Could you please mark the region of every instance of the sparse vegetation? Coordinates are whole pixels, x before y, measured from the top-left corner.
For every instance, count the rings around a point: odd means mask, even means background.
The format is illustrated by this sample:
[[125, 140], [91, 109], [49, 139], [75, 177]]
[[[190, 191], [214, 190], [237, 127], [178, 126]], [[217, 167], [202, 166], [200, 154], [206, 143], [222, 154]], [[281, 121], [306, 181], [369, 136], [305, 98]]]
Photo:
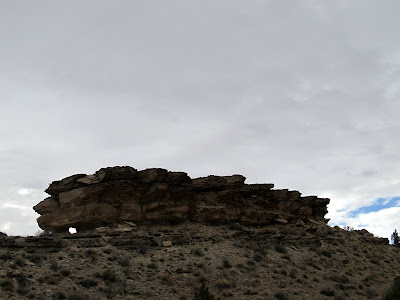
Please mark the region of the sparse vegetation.
[[275, 246], [275, 250], [280, 253], [285, 254], [287, 253], [287, 250], [285, 246], [281, 244], [276, 244]]
[[73, 293], [72, 294], [68, 296], [68, 300], [88, 300], [90, 299], [88, 295], [85, 294]]
[[191, 252], [193, 254], [200, 257], [205, 255], [204, 254], [204, 253], [202, 249], [197, 247], [197, 248], [192, 249]]
[[53, 261], [53, 263], [52, 261], [49, 268], [53, 271], [55, 272], [59, 270], [59, 267], [57, 263]]
[[222, 261], [222, 265], [221, 267], [222, 269], [229, 268], [227, 269], [232, 268], [232, 264], [228, 261], [230, 260], [224, 259]]
[[344, 230], [349, 232], [353, 232], [355, 230], [354, 227], [352, 227], [347, 225], [343, 227]]
[[0, 259], [3, 260], [7, 261], [8, 260], [12, 259], [12, 255], [11, 257], [10, 253], [6, 252], [2, 252], [1, 254], [0, 252]]
[[207, 287], [203, 284], [200, 288], [200, 289], [195, 292], [195, 300], [219, 300], [219, 298], [214, 298], [216, 297], [209, 292], [209, 288]]
[[[346, 231], [340, 228], [322, 228], [324, 225], [306, 224], [299, 227], [291, 225], [275, 225], [264, 228], [248, 228], [238, 235], [227, 230], [227, 225], [206, 227], [188, 223], [185, 227], [177, 224], [167, 230], [152, 229], [144, 226], [131, 236], [124, 237], [124, 241], [132, 239], [133, 243], [123, 247], [112, 245], [113, 240], [94, 237], [82, 240], [82, 245], [74, 246], [74, 240], [68, 241], [72, 245], [58, 249], [52, 248], [18, 247], [0, 248], [0, 294], [8, 299], [60, 300], [75, 299], [127, 299], [193, 299], [193, 294], [197, 294], [197, 300], [222, 298], [247, 300], [276, 299], [304, 299], [305, 294], [313, 298], [350, 299], [382, 299], [385, 291], [389, 294], [390, 282], [400, 267], [400, 262], [392, 258], [399, 254], [399, 248], [384, 244], [364, 230]], [[151, 242], [144, 244], [146, 240], [154, 238], [174, 240], [173, 247], [163, 247]], [[42, 239], [43, 243], [51, 242], [56, 238]], [[393, 287], [392, 295], [399, 292]], [[196, 290], [192, 287], [205, 286]], [[147, 251], [137, 251], [141, 247]], [[282, 232], [286, 233], [282, 239]]]
[[107, 269], [102, 273], [101, 277], [103, 280], [111, 282], [116, 282], [117, 280], [116, 273], [109, 269]]
[[325, 288], [321, 289], [320, 293], [323, 295], [332, 297], [335, 296], [335, 292], [332, 288], [328, 287], [329, 288]]
[[383, 300], [399, 300], [400, 298], [400, 276], [399, 276], [395, 278], [394, 282], [390, 288], [386, 292], [383, 298]]
[[55, 300], [65, 300], [66, 298], [66, 297], [65, 293], [61, 291], [57, 291], [54, 295], [53, 293], [52, 299]]
[[215, 286], [220, 290], [227, 289], [232, 287], [232, 283], [226, 278], [222, 278], [218, 279], [215, 283]]
[[227, 228], [231, 230], [242, 231], [246, 230], [245, 229], [244, 226], [238, 223], [229, 223], [228, 225], [227, 223]]
[[61, 268], [59, 272], [62, 276], [67, 277], [70, 275], [70, 270], [69, 270], [65, 268]]
[[278, 292], [275, 294], [275, 298], [279, 299], [280, 300], [287, 300], [289, 299], [287, 295], [288, 294], [286, 294], [283, 292]]
[[12, 291], [14, 287], [14, 283], [12, 279], [10, 278], [3, 278], [5, 279], [0, 279], [0, 287], [1, 287], [6, 291]]
[[89, 278], [85, 278], [87, 279], [84, 279], [78, 282], [81, 285], [86, 288], [96, 287], [98, 284], [99, 283], [95, 280]]
[[391, 240], [393, 245], [396, 246], [400, 246], [400, 238], [396, 229], [395, 229], [391, 236]]

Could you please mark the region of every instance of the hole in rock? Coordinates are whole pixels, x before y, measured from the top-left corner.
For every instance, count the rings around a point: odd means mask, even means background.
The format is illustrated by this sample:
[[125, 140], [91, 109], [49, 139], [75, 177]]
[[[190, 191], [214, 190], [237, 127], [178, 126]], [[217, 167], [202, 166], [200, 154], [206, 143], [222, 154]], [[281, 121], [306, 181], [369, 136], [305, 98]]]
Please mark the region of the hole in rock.
[[70, 227], [69, 230], [70, 233], [73, 234], [77, 233], [77, 232], [76, 228]]

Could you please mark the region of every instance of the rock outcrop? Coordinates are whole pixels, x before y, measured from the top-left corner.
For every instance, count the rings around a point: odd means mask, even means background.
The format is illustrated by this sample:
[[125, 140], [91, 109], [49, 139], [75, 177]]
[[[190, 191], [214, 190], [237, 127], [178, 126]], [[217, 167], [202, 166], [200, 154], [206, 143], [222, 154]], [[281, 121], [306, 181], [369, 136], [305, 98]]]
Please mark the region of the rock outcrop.
[[328, 222], [324, 217], [327, 212], [328, 199], [319, 198], [315, 196], [302, 197], [298, 191], [280, 190], [273, 190], [273, 184], [244, 184], [245, 179], [242, 175], [224, 176], [214, 176], [192, 179], [184, 172], [170, 172], [164, 169], [156, 168], [139, 171], [131, 167], [110, 167], [101, 169], [92, 175], [78, 174], [51, 183], [46, 191], [50, 196], [35, 206], [34, 210], [41, 215], [37, 220], [40, 227], [44, 230], [55, 232], [67, 232], [70, 227], [76, 228], [78, 232], [85, 231], [93, 231], [99, 227], [120, 227], [128, 222], [141, 223], [177, 223], [185, 221], [214, 224], [219, 224], [235, 222], [247, 225], [261, 226], [273, 223], [290, 223], [310, 220]]

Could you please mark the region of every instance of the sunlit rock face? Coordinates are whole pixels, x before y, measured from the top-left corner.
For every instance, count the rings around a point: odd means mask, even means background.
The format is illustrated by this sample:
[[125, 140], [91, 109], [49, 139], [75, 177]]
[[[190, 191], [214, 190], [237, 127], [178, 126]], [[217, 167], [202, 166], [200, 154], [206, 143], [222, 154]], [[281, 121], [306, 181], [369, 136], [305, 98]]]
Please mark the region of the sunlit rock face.
[[55, 181], [45, 190], [50, 196], [35, 206], [34, 210], [41, 215], [37, 220], [40, 227], [44, 230], [55, 232], [67, 232], [70, 227], [76, 228], [78, 232], [83, 231], [91, 231], [103, 226], [116, 227], [126, 222], [145, 223], [166, 223], [171, 224], [187, 221], [202, 223], [219, 224], [235, 222], [248, 225], [262, 226], [274, 223], [292, 223], [302, 221], [327, 221], [324, 217], [327, 212], [328, 199], [319, 198], [315, 196], [301, 197], [301, 192], [285, 190], [273, 190], [273, 184], [245, 184], [245, 179], [242, 175], [222, 176], [211, 176], [193, 179], [183, 172], [172, 172], [159, 168], [155, 168], [139, 171], [129, 166], [102, 168], [93, 175], [79, 174], [70, 176], [59, 181]]

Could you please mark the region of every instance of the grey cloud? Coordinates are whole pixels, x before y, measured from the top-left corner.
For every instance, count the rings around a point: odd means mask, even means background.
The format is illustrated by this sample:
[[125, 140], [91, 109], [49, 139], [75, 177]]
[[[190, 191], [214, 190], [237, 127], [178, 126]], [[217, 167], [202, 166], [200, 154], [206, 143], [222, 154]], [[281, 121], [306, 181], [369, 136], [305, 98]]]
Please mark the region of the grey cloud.
[[[297, 189], [306, 194], [330, 195], [334, 211], [365, 203], [383, 195], [397, 196], [398, 185], [389, 183], [398, 178], [398, 171], [399, 93], [399, 19], [396, 14], [400, 7], [397, 1], [364, 1], [324, 3], [317, 1], [276, 2], [208, 1], [195, 2], [181, 1], [96, 1], [83, 2], [39, 1], [22, 5], [12, 2], [3, 3], [0, 13], [0, 39], [1, 43], [0, 70], [0, 153], [2, 192], [8, 185], [44, 190], [51, 181], [76, 173], [91, 173], [104, 166], [129, 164], [136, 168], [159, 167], [186, 171], [193, 177], [217, 174], [241, 173], [248, 177], [248, 182], [274, 182], [277, 187]], [[2, 203], [16, 203], [16, 197], [11, 195]], [[368, 187], [354, 192], [355, 187]]]

